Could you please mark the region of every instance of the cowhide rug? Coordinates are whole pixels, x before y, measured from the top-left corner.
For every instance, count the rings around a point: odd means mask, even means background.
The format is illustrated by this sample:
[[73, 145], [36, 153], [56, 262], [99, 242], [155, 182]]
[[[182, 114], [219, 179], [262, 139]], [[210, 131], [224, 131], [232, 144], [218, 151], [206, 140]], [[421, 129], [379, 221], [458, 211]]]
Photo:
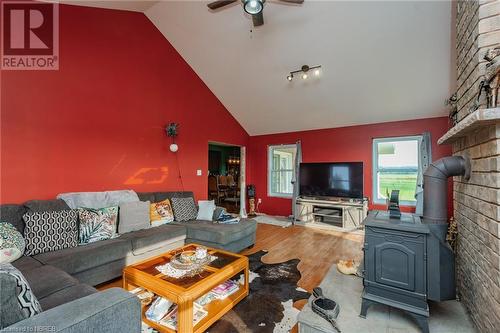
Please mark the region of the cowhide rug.
[[253, 332], [257, 333], [288, 332], [296, 323], [299, 310], [293, 307], [293, 302], [303, 299], [308, 299], [310, 294], [296, 285], [302, 276], [297, 267], [300, 259], [293, 259], [285, 262], [273, 264], [264, 264], [261, 259], [268, 251], [260, 251], [249, 256], [250, 282], [250, 294], [206, 331], [212, 333], [242, 333]]

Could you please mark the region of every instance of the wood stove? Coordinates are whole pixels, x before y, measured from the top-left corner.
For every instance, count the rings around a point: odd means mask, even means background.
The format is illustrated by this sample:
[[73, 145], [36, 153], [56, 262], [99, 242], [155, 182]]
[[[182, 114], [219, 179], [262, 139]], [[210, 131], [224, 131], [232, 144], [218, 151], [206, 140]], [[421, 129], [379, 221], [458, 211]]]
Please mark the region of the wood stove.
[[423, 333], [429, 333], [428, 323], [429, 311], [428, 300], [439, 301], [455, 299], [455, 267], [453, 251], [446, 240], [447, 225], [447, 178], [451, 176], [470, 176], [470, 165], [467, 159], [457, 156], [441, 159], [430, 165], [424, 174], [424, 213], [422, 218], [414, 214], [403, 214], [398, 218], [391, 217], [388, 211], [371, 211], [364, 221], [365, 229], [364, 254], [364, 288], [360, 316], [365, 319], [369, 305], [376, 303], [385, 304], [403, 310], [415, 319]]

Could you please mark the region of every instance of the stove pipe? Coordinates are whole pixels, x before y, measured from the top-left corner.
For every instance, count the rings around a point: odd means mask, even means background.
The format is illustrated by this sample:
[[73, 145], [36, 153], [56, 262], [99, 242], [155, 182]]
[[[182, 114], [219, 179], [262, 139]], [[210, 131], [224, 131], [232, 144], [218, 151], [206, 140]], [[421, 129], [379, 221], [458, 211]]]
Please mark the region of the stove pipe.
[[423, 215], [424, 223], [431, 224], [447, 224], [448, 196], [447, 194], [448, 186], [447, 178], [453, 176], [464, 176], [465, 181], [470, 178], [470, 161], [468, 157], [456, 156], [448, 156], [440, 159], [431, 164], [424, 173], [424, 180], [423, 184], [424, 190]]

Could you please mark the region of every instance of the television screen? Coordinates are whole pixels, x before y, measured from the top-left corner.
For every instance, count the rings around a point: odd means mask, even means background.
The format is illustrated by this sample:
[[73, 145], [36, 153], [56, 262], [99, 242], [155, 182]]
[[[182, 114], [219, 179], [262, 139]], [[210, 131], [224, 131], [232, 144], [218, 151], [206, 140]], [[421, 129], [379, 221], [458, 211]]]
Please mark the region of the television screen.
[[363, 162], [343, 162], [339, 163], [300, 163], [300, 196], [323, 197], [330, 197], [363, 198]]

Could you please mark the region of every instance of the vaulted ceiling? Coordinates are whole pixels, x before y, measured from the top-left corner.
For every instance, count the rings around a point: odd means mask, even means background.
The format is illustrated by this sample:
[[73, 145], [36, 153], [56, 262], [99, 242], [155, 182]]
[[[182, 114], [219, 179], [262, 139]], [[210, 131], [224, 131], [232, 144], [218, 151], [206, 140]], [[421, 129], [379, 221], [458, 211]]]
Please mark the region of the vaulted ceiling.
[[[251, 135], [273, 133], [442, 116], [446, 114], [444, 102], [455, 90], [455, 57], [452, 30], [453, 23], [451, 2], [443, 1], [348, 1], [322, 1], [307, 0], [301, 5], [284, 5], [271, 0], [265, 3], [263, 26], [253, 28], [250, 17], [244, 12], [239, 2], [212, 13], [206, 6], [207, 1], [145, 1], [119, 1], [113, 3], [127, 3], [128, 9], [143, 11], [225, 106]], [[286, 80], [287, 73], [304, 65], [322, 65], [321, 77], [304, 80], [297, 78], [290, 82]]]

